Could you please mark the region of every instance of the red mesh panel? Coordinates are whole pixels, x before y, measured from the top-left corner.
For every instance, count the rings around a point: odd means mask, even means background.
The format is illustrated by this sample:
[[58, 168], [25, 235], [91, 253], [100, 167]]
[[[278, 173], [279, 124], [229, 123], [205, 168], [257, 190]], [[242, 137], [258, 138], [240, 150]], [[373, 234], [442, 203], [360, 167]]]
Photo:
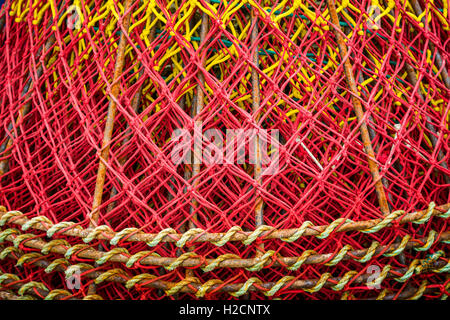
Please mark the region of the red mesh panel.
[[[0, 14], [0, 168], [1, 240], [0, 288], [18, 296], [40, 298], [173, 299], [270, 299], [370, 299], [443, 298], [448, 294], [448, 217], [450, 213], [449, 128], [449, 15], [446, 1], [384, 1], [376, 11], [369, 1], [187, 1], [34, 1], [7, 1]], [[193, 136], [216, 128], [226, 140], [226, 130], [279, 132], [278, 164], [272, 173], [260, 176], [258, 167], [249, 160], [252, 146], [245, 149], [245, 162], [174, 164], [171, 154], [179, 142], [173, 139], [175, 129], [185, 129]], [[80, 270], [80, 288], [70, 288], [67, 270]], [[204, 153], [209, 143], [204, 137], [201, 147]]]

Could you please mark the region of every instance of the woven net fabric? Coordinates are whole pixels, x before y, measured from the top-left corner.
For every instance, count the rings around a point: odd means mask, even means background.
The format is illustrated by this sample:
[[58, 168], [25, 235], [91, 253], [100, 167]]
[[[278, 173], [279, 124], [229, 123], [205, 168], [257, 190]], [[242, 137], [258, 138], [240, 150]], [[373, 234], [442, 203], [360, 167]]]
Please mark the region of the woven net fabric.
[[[450, 289], [448, 253], [450, 204], [449, 138], [450, 84], [448, 74], [450, 21], [447, 0], [419, 1], [204, 0], [82, 1], [10, 0], [0, 10], [0, 205], [0, 297], [44, 299], [391, 299], [446, 298]], [[278, 131], [277, 165], [271, 174], [261, 175], [260, 168], [249, 160], [220, 163], [173, 163], [172, 152], [179, 142], [172, 136], [177, 129], [200, 135], [212, 128], [226, 136], [226, 130]], [[200, 148], [204, 150], [210, 142], [205, 138]]]

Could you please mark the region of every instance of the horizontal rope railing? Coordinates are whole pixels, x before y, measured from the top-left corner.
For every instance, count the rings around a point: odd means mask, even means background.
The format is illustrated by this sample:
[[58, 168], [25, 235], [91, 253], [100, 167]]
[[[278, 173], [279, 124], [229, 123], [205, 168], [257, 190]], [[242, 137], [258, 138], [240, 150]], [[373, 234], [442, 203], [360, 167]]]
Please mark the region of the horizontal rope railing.
[[396, 211], [383, 218], [355, 222], [340, 218], [327, 225], [315, 226], [309, 221], [304, 222], [300, 228], [280, 229], [265, 225], [258, 227], [254, 232], [246, 232], [237, 226], [233, 227], [226, 233], [210, 233], [197, 227], [181, 234], [170, 228], [163, 230], [158, 233], [144, 233], [135, 228], [128, 228], [115, 232], [105, 225], [99, 226], [91, 230], [83, 228], [79, 225], [72, 222], [62, 222], [55, 224], [44, 216], [38, 216], [30, 219], [19, 211], [6, 211], [5, 207], [0, 207], [0, 226], [7, 224], [14, 224], [22, 226], [22, 231], [31, 228], [47, 232], [47, 237], [52, 237], [56, 234], [83, 238], [86, 243], [95, 239], [100, 240], [109, 240], [111, 244], [115, 245], [121, 241], [140, 242], [145, 242], [150, 246], [155, 246], [162, 242], [171, 242], [180, 247], [185, 246], [187, 242], [209, 242], [218, 246], [222, 246], [230, 241], [239, 241], [247, 245], [257, 240], [278, 239], [287, 242], [293, 242], [302, 237], [315, 236], [321, 239], [329, 236], [333, 232], [359, 231], [365, 233], [377, 232], [395, 222], [401, 224], [411, 222], [419, 224], [424, 223], [434, 216], [445, 218], [450, 217], [450, 203], [436, 207], [434, 203], [430, 203], [428, 209], [406, 214], [403, 210]]
[[162, 257], [155, 253], [144, 251], [131, 254], [124, 248], [115, 248], [106, 252], [97, 250], [86, 244], [80, 244], [70, 245], [67, 241], [59, 239], [48, 242], [38, 238], [38, 235], [30, 234], [21, 234], [15, 229], [6, 229], [0, 233], [0, 243], [6, 240], [14, 243], [16, 247], [22, 246], [37, 249], [44, 254], [53, 253], [62, 255], [69, 259], [74, 257], [93, 260], [98, 265], [102, 265], [109, 261], [123, 264], [129, 268], [137, 266], [162, 266], [171, 271], [179, 267], [200, 268], [206, 273], [217, 268], [244, 268], [250, 271], [258, 271], [267, 266], [282, 266], [292, 271], [298, 270], [303, 264], [324, 264], [328, 266], [333, 266], [344, 260], [352, 259], [361, 262], [366, 262], [381, 255], [392, 257], [401, 254], [404, 250], [413, 248], [418, 251], [426, 251], [434, 244], [438, 242], [448, 242], [450, 238], [450, 231], [444, 232], [439, 235], [432, 229], [427, 237], [412, 240], [410, 235], [404, 236], [402, 240], [390, 245], [381, 245], [377, 242], [373, 242], [369, 248], [356, 250], [352, 250], [351, 246], [345, 245], [333, 253], [319, 254], [311, 250], [304, 251], [300, 256], [290, 257], [279, 256], [274, 250], [267, 251], [258, 258], [245, 259], [233, 254], [225, 254], [213, 259], [200, 256], [194, 252], [188, 252], [176, 257]]
[[17, 296], [13, 294], [6, 291], [0, 291], [0, 300], [19, 300], [22, 298], [19, 296]]
[[[428, 284], [428, 280], [423, 280], [419, 287], [410, 286], [406, 287], [403, 287], [396, 291], [392, 291], [387, 289], [383, 289], [376, 297], [372, 297], [363, 299], [364, 300], [417, 300], [427, 294], [435, 294], [440, 293], [442, 301], [447, 299], [447, 295], [439, 292], [439, 288], [436, 288], [436, 285]], [[348, 292], [342, 295], [342, 300], [353, 300], [357, 299]], [[442, 287], [446, 287], [445, 291], [449, 289], [450, 283], [449, 281], [446, 285], [442, 283]]]
[[[303, 280], [293, 276], [284, 276], [276, 282], [262, 282], [258, 277], [251, 277], [244, 283], [228, 283], [219, 279], [213, 279], [201, 284], [196, 277], [186, 278], [178, 282], [172, 282], [161, 280], [157, 276], [146, 273], [132, 276], [122, 269], [117, 268], [104, 271], [95, 270], [93, 266], [85, 263], [70, 266], [70, 268], [60, 261], [53, 264], [37, 256], [29, 263], [45, 268], [47, 272], [58, 271], [65, 272], [67, 277], [71, 277], [75, 270], [83, 270], [84, 275], [95, 280], [96, 285], [108, 281], [122, 283], [129, 289], [137, 285], [144, 287], [163, 289], [168, 296], [180, 293], [192, 293], [199, 297], [203, 297], [208, 293], [223, 291], [237, 297], [243, 295], [249, 291], [261, 291], [268, 296], [272, 296], [281, 290], [296, 289], [301, 289], [307, 292], [318, 292], [324, 287], [331, 288], [336, 291], [342, 290], [349, 284], [364, 284], [372, 286], [380, 285], [386, 278], [392, 278], [397, 281], [404, 282], [411, 278], [414, 274], [420, 274], [426, 271], [440, 273], [449, 271], [450, 265], [448, 260], [437, 260], [445, 254], [441, 251], [433, 254], [430, 258], [413, 260], [407, 268], [392, 269], [392, 265], [385, 265], [378, 277], [369, 280], [370, 274], [361, 274], [357, 271], [347, 271], [343, 277], [334, 277], [329, 273], [322, 274], [320, 278]], [[20, 261], [20, 257], [16, 257], [13, 252], [5, 254]]]
[[46, 285], [40, 282], [34, 281], [29, 281], [25, 279], [20, 279], [17, 275], [8, 273], [2, 273], [0, 270], [0, 288], [10, 289], [14, 289], [18, 290], [18, 295], [22, 298], [27, 299], [27, 294], [33, 296], [37, 298], [49, 300], [66, 298], [71, 300], [75, 299], [69, 291], [60, 289], [49, 290]]

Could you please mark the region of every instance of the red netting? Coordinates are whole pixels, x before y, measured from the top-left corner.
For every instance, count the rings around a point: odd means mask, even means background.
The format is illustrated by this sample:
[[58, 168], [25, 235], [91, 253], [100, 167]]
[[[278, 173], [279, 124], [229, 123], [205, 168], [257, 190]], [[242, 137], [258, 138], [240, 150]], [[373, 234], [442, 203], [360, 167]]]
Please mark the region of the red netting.
[[[450, 208], [449, 133], [450, 107], [448, 2], [444, 1], [336, 1], [188, 1], [55, 1], [7, 1], [0, 14], [0, 166], [1, 172], [0, 203], [6, 207], [1, 215], [1, 287], [19, 295], [58, 298], [99, 298], [93, 294], [110, 299], [217, 298], [285, 299], [442, 298], [448, 294], [446, 243], [450, 238], [447, 220]], [[273, 174], [260, 175], [259, 167], [249, 161], [250, 147], [245, 150], [245, 162], [175, 164], [171, 155], [178, 142], [172, 137], [175, 129], [184, 129], [192, 135], [215, 128], [226, 138], [227, 129], [279, 131], [278, 163]], [[76, 266], [81, 272], [80, 288], [70, 289], [66, 278]], [[205, 152], [209, 143], [205, 137], [201, 149]], [[369, 286], [376, 279], [381, 286]]]

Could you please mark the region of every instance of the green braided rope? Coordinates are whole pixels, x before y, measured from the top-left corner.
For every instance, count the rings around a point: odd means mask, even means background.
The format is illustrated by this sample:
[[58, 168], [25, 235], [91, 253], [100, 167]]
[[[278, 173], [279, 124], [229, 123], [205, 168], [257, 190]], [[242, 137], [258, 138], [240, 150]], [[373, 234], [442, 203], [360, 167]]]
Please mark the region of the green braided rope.
[[388, 215], [384, 217], [382, 221], [376, 225], [367, 229], [361, 230], [362, 233], [374, 233], [384, 228], [388, 225], [394, 220], [405, 213], [405, 211], [401, 210], [397, 210]]
[[47, 254], [49, 254], [54, 247], [59, 246], [70, 247], [70, 245], [66, 240], [62, 239], [58, 239], [56, 240], [52, 240], [45, 244], [41, 250], [42, 253], [46, 255]]
[[16, 217], [23, 216], [23, 213], [19, 211], [10, 211], [6, 213], [0, 218], [0, 226], [4, 226], [5, 224], [9, 222], [10, 219]]
[[450, 207], [446, 212], [438, 215], [436, 216], [444, 219], [446, 219], [450, 217]]
[[176, 242], [176, 246], [178, 247], [182, 247], [192, 238], [196, 238], [194, 237], [205, 232], [203, 229], [197, 228], [193, 228], [184, 233], [180, 239]]
[[38, 216], [33, 218], [32, 218], [24, 224], [23, 223], [22, 230], [25, 231], [26, 231], [31, 228], [36, 226], [38, 224], [44, 224], [53, 225], [53, 222], [50, 220], [45, 216]]
[[[424, 246], [420, 247], [415, 247], [414, 250], [419, 251], [428, 251], [435, 241], [437, 236], [437, 232], [433, 230], [432, 229], [429, 233], [427, 240]], [[444, 243], [447, 241], [443, 241]]]
[[391, 269], [391, 265], [387, 265], [383, 267], [382, 271], [379, 276], [379, 277], [370, 282], [367, 282], [366, 285], [373, 288], [379, 286], [384, 280], [387, 276]]
[[18, 294], [21, 296], [23, 296], [27, 291], [31, 289], [36, 288], [47, 291], [49, 291], [49, 289], [42, 283], [34, 281], [31, 281], [27, 283], [21, 286], [22, 287], [18, 290]]
[[423, 295], [426, 289], [427, 283], [428, 283], [427, 280], [424, 280], [421, 284], [419, 288], [416, 292], [412, 297], [408, 298], [408, 300], [416, 300], [420, 299]]
[[241, 232], [242, 232], [242, 228], [239, 226], [232, 226], [228, 231], [220, 240], [216, 241], [211, 241], [211, 243], [219, 247], [224, 245], [228, 242], [230, 241], [230, 240], [236, 233]]
[[0, 233], [0, 243], [3, 243], [8, 236], [11, 235], [16, 234], [20, 234], [19, 230], [12, 228], [10, 228], [5, 230], [1, 232]]
[[390, 293], [390, 290], [386, 289], [383, 289], [379, 294], [376, 299], [377, 300], [383, 300], [388, 293]]
[[213, 279], [206, 282], [202, 285], [200, 287], [197, 291], [195, 295], [199, 298], [204, 297], [209, 289], [213, 286], [218, 284], [222, 284], [223, 282], [222, 280], [218, 279]]
[[335, 220], [325, 228], [325, 230], [318, 235], [315, 236], [319, 239], [323, 239], [326, 238], [337, 228], [342, 224], [345, 222], [346, 223], [353, 223], [353, 221], [349, 219], [341, 218], [339, 218]]
[[251, 277], [244, 283], [238, 291], [230, 293], [230, 295], [234, 296], [235, 297], [239, 297], [247, 293], [248, 289], [255, 283], [261, 284], [262, 283], [260, 279], [255, 277]]
[[32, 238], [36, 237], [36, 235], [32, 234], [21, 234], [17, 236], [16, 237], [13, 241], [13, 245], [18, 249], [21, 243], [26, 241]]
[[101, 298], [101, 296], [96, 294], [91, 294], [93, 295], [87, 295], [83, 297], [83, 300], [104, 300], [102, 296]]
[[13, 274], [5, 273], [1, 273], [0, 271], [0, 285], [2, 285], [4, 281], [9, 280], [14, 281], [12, 282], [17, 282], [21, 280], [17, 275]]
[[156, 276], [150, 274], [144, 273], [145, 274], [140, 274], [136, 276], [135, 276], [126, 282], [125, 286], [127, 289], [131, 289], [132, 288], [137, 284], [141, 282], [149, 281], [153, 280], [157, 278]]
[[345, 246], [341, 248], [339, 252], [337, 253], [333, 259], [326, 263], [324, 264], [327, 266], [333, 266], [340, 262], [346, 255], [348, 251], [352, 250], [353, 248], [349, 245], [345, 245]]
[[27, 253], [23, 255], [17, 260], [16, 265], [18, 267], [22, 267], [24, 263], [27, 263], [28, 261], [37, 259], [43, 257], [40, 253], [34, 252], [30, 253]]
[[136, 228], [126, 228], [115, 234], [115, 236], [110, 240], [110, 244], [113, 245], [117, 245], [122, 239], [127, 237], [131, 234], [136, 233], [140, 230]]
[[264, 225], [262, 225], [258, 227], [247, 237], [247, 239], [241, 242], [245, 245], [249, 245], [255, 241], [263, 232], [270, 231], [274, 230], [275, 228], [270, 226]]
[[65, 221], [55, 224], [47, 230], [47, 237], [52, 238], [54, 234], [60, 232], [61, 230], [76, 229], [80, 231], [83, 231], [83, 228], [81, 226], [77, 225], [73, 222], [69, 221]]
[[82, 271], [80, 270], [90, 270], [94, 268], [92, 265], [87, 264], [83, 263], [79, 263], [79, 264], [72, 265], [68, 267], [65, 271], [65, 278], [68, 279], [72, 277], [75, 273], [80, 272]]
[[359, 258], [354, 258], [354, 260], [359, 262], [364, 263], [370, 260], [371, 260], [374, 255], [376, 250], [380, 245], [380, 243], [376, 241], [374, 241], [367, 250], [367, 251], [364, 256], [358, 259]]
[[433, 210], [435, 207], [436, 206], [434, 202], [431, 202], [428, 207], [426, 214], [418, 220], [413, 222], [415, 224], [422, 224], [426, 222], [431, 218], [433, 211]]
[[154, 247], [158, 245], [162, 240], [164, 238], [168, 235], [171, 234], [177, 234], [176, 230], [175, 230], [171, 228], [168, 228], [161, 230], [153, 240], [146, 242], [147, 245], [151, 247]]
[[303, 222], [300, 228], [297, 229], [295, 233], [288, 238], [281, 238], [282, 241], [289, 242], [294, 242], [301, 238], [308, 228], [312, 227], [315, 225], [310, 221], [306, 221], [304, 222]]
[[449, 262], [448, 260], [446, 265], [442, 267], [437, 269], [433, 269], [433, 272], [442, 273], [450, 273], [450, 260]]
[[106, 225], [96, 226], [92, 231], [89, 232], [87, 236], [83, 238], [84, 243], [88, 243], [92, 241], [97, 238], [99, 234], [106, 233], [110, 233], [114, 231], [108, 226]]
[[90, 246], [86, 244], [77, 244], [69, 248], [66, 252], [64, 256], [65, 258], [70, 260], [73, 254], [74, 255], [76, 253], [90, 248]]
[[[416, 268], [416, 273], [419, 273], [423, 271], [423, 269], [426, 269], [428, 265], [436, 261], [441, 257], [445, 257], [445, 252], [442, 250], [440, 250], [428, 255], [426, 259], [421, 260], [421, 265]], [[436, 269], [436, 268], [431, 271], [439, 273], [445, 272], [448, 272], [449, 267], [449, 263], [448, 260], [446, 265], [440, 268]]]
[[130, 256], [130, 255], [126, 248], [115, 248], [107, 252], [103, 253], [102, 257], [96, 260], [97, 265], [101, 265], [105, 263], [110, 260], [113, 256], [123, 254], [121, 255]]
[[299, 269], [307, 259], [309, 256], [317, 254], [316, 253], [316, 251], [312, 250], [307, 250], [302, 253], [302, 254], [297, 260], [295, 263], [288, 267], [287, 268], [288, 270], [295, 271]]
[[354, 276], [358, 274], [358, 272], [354, 271], [348, 271], [340, 280], [337, 284], [332, 287], [333, 290], [335, 291], [339, 291], [343, 289], [350, 281]]
[[56, 259], [51, 262], [44, 271], [47, 273], [50, 273], [54, 271], [56, 267], [61, 266], [69, 266], [69, 261], [63, 258], [59, 258], [61, 259]]
[[198, 255], [194, 252], [189, 252], [181, 254], [179, 257], [177, 257], [175, 261], [170, 264], [169, 266], [165, 266], [165, 269], [169, 271], [171, 271], [177, 268], [186, 260], [193, 257], [197, 257]]
[[307, 289], [303, 289], [304, 291], [312, 293], [316, 292], [321, 290], [322, 288], [326, 283], [329, 278], [333, 276], [329, 273], [323, 273], [320, 278], [312, 288]]
[[257, 259], [258, 262], [252, 266], [250, 267], [245, 268], [246, 270], [251, 271], [259, 271], [264, 267], [268, 260], [270, 260], [275, 254], [276, 256], [276, 251], [272, 250], [268, 250], [270, 251], [265, 252], [262, 256]]
[[200, 284], [200, 280], [197, 278], [193, 277], [189, 277], [187, 278], [186, 278], [177, 283], [176, 284], [176, 285], [168, 290], [165, 291], [166, 295], [170, 296], [177, 293], [183, 288], [188, 285], [193, 283]]
[[126, 265], [129, 269], [130, 268], [134, 267], [134, 265], [144, 258], [148, 256], [151, 256], [160, 257], [160, 255], [156, 253], [149, 251], [141, 251], [131, 256], [126, 263]]
[[411, 236], [407, 235], [402, 238], [401, 242], [398, 247], [390, 252], [382, 254], [387, 257], [391, 257], [396, 256], [402, 253], [405, 249], [407, 244], [411, 238]]
[[38, 300], [37, 298], [30, 295], [23, 295], [25, 296], [21, 296], [20, 295], [19, 300]]
[[15, 247], [11, 246], [3, 249], [0, 253], [0, 259], [3, 260], [10, 254], [14, 252], [14, 253], [19, 254], [22, 252], [21, 250]]
[[264, 295], [268, 296], [272, 296], [276, 294], [282, 287], [284, 287], [287, 282], [290, 282], [294, 280], [296, 278], [293, 276], [286, 276], [278, 280], [276, 284], [272, 286], [270, 290], [266, 292], [264, 292]]
[[64, 295], [65, 296], [71, 296], [72, 294], [66, 290], [60, 289], [55, 289], [48, 293], [44, 300], [53, 300], [58, 296]]
[[202, 271], [207, 272], [209, 272], [220, 266], [221, 262], [222, 262], [229, 259], [240, 259], [240, 257], [238, 255], [234, 254], [223, 254], [216, 258], [210, 263], [204, 267], [203, 266]]
[[275, 283], [269, 291], [264, 292], [264, 295], [271, 297], [273, 296], [285, 286], [286, 284], [287, 283], [292, 281], [295, 280], [295, 277], [291, 276], [286, 276], [282, 278]]
[[96, 278], [94, 282], [98, 285], [112, 277], [119, 276], [124, 276], [127, 278], [129, 278], [128, 274], [123, 270], [121, 269], [115, 268], [117, 269], [112, 269], [105, 272], [100, 275]]

